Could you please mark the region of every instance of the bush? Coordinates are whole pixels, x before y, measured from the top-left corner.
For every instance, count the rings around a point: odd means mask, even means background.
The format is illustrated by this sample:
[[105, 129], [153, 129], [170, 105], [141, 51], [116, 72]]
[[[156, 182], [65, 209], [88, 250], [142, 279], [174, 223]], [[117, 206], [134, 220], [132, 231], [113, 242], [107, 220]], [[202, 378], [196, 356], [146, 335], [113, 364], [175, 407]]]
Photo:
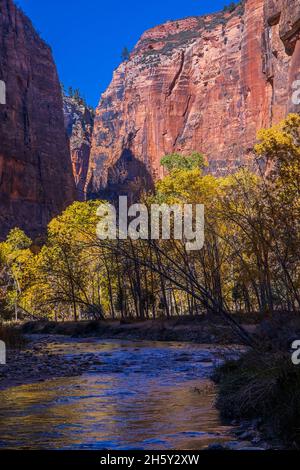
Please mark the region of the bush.
[[293, 447], [300, 448], [300, 367], [293, 365], [290, 353], [279, 350], [268, 352], [258, 352], [251, 351], [247, 353], [239, 360], [227, 362], [217, 370], [214, 376], [215, 381], [219, 383], [219, 394], [217, 405], [225, 419], [259, 419], [261, 423], [261, 429], [267, 438], [279, 438], [289, 448]]
[[196, 168], [203, 169], [206, 164], [205, 157], [201, 154], [197, 152], [193, 152], [189, 155], [184, 155], [176, 153], [164, 156], [161, 160], [161, 165], [165, 167], [169, 173], [176, 169], [191, 170]]

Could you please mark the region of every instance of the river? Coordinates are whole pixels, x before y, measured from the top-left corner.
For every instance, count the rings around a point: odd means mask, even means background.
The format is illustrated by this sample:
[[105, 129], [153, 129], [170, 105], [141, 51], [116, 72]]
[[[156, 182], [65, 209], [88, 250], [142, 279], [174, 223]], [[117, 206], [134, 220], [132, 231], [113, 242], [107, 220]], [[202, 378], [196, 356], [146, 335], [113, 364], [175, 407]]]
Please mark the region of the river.
[[77, 356], [96, 357], [96, 363], [80, 376], [59, 378], [36, 383], [11, 387], [0, 392], [0, 449], [108, 449], [112, 450], [137, 449], [160, 449], [193, 450], [203, 449], [212, 444], [232, 440], [231, 429], [221, 424], [218, 412], [215, 407], [216, 390], [209, 378], [214, 366], [224, 357], [234, 353], [217, 346], [207, 346], [184, 343], [141, 342], [133, 341], [73, 340], [65, 338], [55, 343], [46, 345], [51, 353], [64, 355], [75, 360]]

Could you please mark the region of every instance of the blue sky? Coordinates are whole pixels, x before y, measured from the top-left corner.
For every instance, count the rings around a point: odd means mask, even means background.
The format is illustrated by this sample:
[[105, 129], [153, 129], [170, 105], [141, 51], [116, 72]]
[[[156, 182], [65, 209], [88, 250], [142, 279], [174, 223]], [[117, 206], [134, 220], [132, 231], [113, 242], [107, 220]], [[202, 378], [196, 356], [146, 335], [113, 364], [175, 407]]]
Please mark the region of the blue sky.
[[31, 19], [34, 25], [44, 39], [51, 45], [61, 81], [68, 87], [79, 88], [87, 100], [91, 105], [96, 106], [102, 93], [111, 81], [113, 71], [121, 61], [120, 56], [124, 46], [132, 49], [143, 32], [149, 28], [169, 20], [204, 14], [222, 9], [225, 4], [229, 4], [231, 0], [154, 0], [150, 1], [140, 0], [117, 0], [113, 1], [89, 0], [19, 0], [17, 2]]

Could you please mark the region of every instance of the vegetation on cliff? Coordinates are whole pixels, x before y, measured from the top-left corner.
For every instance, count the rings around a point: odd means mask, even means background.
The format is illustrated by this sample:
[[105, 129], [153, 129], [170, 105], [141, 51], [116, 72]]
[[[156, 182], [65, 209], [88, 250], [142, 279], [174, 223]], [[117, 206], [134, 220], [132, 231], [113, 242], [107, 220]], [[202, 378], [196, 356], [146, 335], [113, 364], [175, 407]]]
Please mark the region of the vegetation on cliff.
[[66, 91], [65, 87], [63, 83], [61, 83], [61, 89], [63, 97], [68, 97], [78, 104], [78, 106], [82, 106], [88, 109], [93, 116], [94, 116], [95, 112], [94, 108], [88, 104], [85, 98], [79, 88], [74, 88], [70, 85]]

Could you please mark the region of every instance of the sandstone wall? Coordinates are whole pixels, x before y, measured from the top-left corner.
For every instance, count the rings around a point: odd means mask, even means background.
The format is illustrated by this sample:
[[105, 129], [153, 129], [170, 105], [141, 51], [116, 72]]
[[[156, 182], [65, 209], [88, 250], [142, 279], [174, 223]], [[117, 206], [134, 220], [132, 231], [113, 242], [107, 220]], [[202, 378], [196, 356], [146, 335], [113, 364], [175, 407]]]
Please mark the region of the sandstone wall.
[[0, 0], [0, 79], [6, 83], [7, 101], [5, 105], [0, 105], [0, 237], [3, 238], [12, 227], [19, 226], [32, 236], [36, 236], [44, 230], [49, 220], [75, 199], [75, 189], [70, 158], [68, 139], [64, 128], [63, 107], [59, 81], [50, 48], [39, 37], [28, 18], [9, 0]]
[[111, 84], [101, 98], [96, 114], [87, 186], [90, 196], [130, 191], [132, 187], [142, 187], [163, 176], [160, 160], [163, 155], [173, 152], [187, 153], [193, 151], [204, 152], [209, 160], [209, 171], [220, 174], [226, 174], [252, 159], [252, 149], [257, 130], [283, 118], [289, 110], [297, 111], [291, 102], [292, 84], [299, 71], [299, 0], [246, 0], [232, 12], [222, 12], [202, 17], [194, 17], [166, 23], [144, 33], [127, 62], [122, 63], [115, 72]]
[[71, 159], [77, 195], [77, 199], [82, 201], [85, 200], [85, 186], [89, 163], [94, 118], [93, 113], [86, 105], [71, 97], [63, 96], [65, 126], [70, 142]]

